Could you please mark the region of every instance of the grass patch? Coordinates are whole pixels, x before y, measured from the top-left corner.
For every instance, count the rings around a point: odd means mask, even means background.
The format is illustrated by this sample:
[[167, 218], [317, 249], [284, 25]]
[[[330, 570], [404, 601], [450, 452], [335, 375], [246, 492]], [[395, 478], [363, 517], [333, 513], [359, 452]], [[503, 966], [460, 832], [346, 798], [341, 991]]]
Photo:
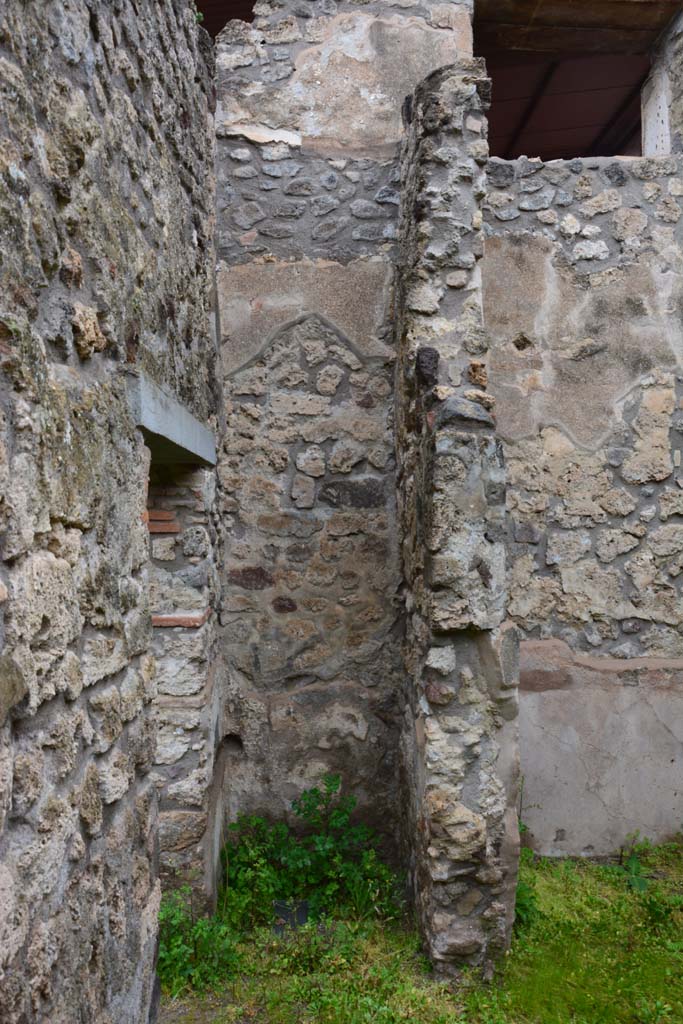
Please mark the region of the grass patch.
[[404, 923], [365, 917], [326, 918], [278, 939], [264, 926], [232, 939], [231, 957], [217, 995], [185, 997], [165, 1004], [161, 1022], [176, 1024], [393, 1024], [662, 1024], [683, 1022], [683, 843], [656, 848], [638, 846], [633, 860], [611, 866], [571, 860], [559, 862], [523, 856], [520, 882], [525, 913], [496, 981], [487, 987], [472, 972], [454, 990], [434, 980], [414, 929]]

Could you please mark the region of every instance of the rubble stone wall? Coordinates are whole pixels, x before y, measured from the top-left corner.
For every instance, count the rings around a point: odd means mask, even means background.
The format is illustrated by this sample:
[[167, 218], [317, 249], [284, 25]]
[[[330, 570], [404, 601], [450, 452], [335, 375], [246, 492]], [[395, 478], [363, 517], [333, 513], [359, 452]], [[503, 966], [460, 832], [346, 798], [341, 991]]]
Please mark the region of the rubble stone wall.
[[163, 887], [189, 882], [197, 894], [197, 909], [205, 900], [210, 904], [216, 895], [222, 815], [216, 821], [216, 805], [211, 793], [216, 764], [222, 663], [216, 648], [216, 610], [219, 597], [220, 532], [214, 518], [216, 474], [214, 470], [172, 466], [152, 467], [148, 501], [148, 527], [151, 537], [151, 562], [149, 572], [149, 600], [154, 630], [153, 650], [157, 668], [157, 696], [155, 702], [157, 733], [154, 777], [161, 799], [159, 827], [160, 871]]
[[486, 194], [487, 130], [486, 115], [491, 87], [482, 62], [469, 59], [433, 74], [420, 86], [408, 106], [409, 130], [402, 156], [400, 287], [397, 323], [399, 361], [396, 409], [400, 524], [404, 574], [408, 589], [405, 649], [408, 701], [402, 744], [405, 800], [410, 810], [406, 831], [417, 908], [432, 959], [441, 971], [452, 973], [468, 962], [488, 970], [510, 938], [517, 870], [517, 633], [507, 621], [505, 467], [492, 413], [494, 398], [488, 389], [489, 355], [482, 306], [480, 263], [483, 254], [482, 203]]
[[489, 162], [485, 208], [484, 311], [491, 348], [490, 375], [498, 431], [507, 451], [511, 617], [522, 630], [522, 765], [525, 782], [523, 815], [537, 848], [546, 853], [610, 853], [634, 830], [661, 840], [676, 830], [683, 773], [683, 515], [682, 430], [683, 181], [680, 156], [649, 159]]
[[318, 3], [258, 3], [253, 25], [230, 21], [217, 40], [218, 287], [227, 428], [219, 466], [223, 518], [228, 534], [221, 615], [221, 645], [230, 666], [221, 734], [225, 739], [224, 799], [228, 818], [252, 809], [281, 817], [293, 797], [327, 771], [337, 771], [360, 798], [360, 813], [383, 830], [393, 853], [399, 849], [399, 737], [404, 696], [401, 642], [403, 619], [393, 431], [394, 350], [394, 252], [400, 196], [399, 165], [403, 100], [430, 71], [471, 50], [471, 4], [416, 4], [408, 10], [391, 3]]
[[158, 909], [156, 795], [150, 772], [156, 747], [150, 709], [156, 689], [148, 579], [149, 539], [145, 511], [150, 456], [127, 408], [125, 373], [143, 371], [205, 423], [214, 416], [214, 345], [209, 324], [212, 266], [212, 130], [209, 106], [211, 70], [192, 13], [184, 0], [101, 3], [91, 0], [32, 4], [7, 0], [0, 11], [0, 752], [0, 1019], [8, 1024], [87, 1022], [133, 1024], [146, 1020], [152, 992]]

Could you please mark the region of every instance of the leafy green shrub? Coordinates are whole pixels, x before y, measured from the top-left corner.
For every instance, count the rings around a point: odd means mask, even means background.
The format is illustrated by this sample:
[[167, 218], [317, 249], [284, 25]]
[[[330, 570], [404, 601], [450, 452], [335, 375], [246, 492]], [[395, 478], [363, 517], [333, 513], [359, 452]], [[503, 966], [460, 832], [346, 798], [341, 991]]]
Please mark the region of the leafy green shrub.
[[196, 8], [196, 3], [192, 0], [191, 1], [191, 9], [195, 17], [195, 21], [199, 24], [203, 23], [204, 19], [204, 14]]
[[[475, 967], [465, 972], [455, 985], [436, 980], [421, 954], [421, 938], [406, 921], [386, 922], [377, 917], [340, 920], [339, 915], [275, 936], [269, 926], [239, 936], [240, 967], [217, 1001], [211, 994], [183, 1002], [182, 1021], [204, 1020], [224, 1024], [389, 1024], [674, 1024], [683, 1020], [683, 843], [672, 850], [657, 847], [641, 857], [650, 881], [645, 894], [634, 892], [622, 871], [586, 860], [559, 861], [535, 856], [530, 850], [523, 854], [519, 878], [538, 896], [538, 918], [515, 935], [510, 953], [501, 961], [495, 985], [484, 983]], [[663, 903], [665, 922], [660, 923]]]
[[645, 874], [643, 866], [638, 853], [633, 849], [622, 868], [626, 878], [629, 888], [638, 893], [644, 893], [648, 886], [648, 880]]
[[352, 795], [342, 795], [340, 775], [326, 775], [321, 786], [306, 790], [291, 806], [301, 825], [301, 834], [297, 834], [285, 823], [268, 824], [263, 818], [241, 816], [230, 828], [231, 837], [223, 852], [225, 883], [222, 903], [227, 919], [238, 927], [252, 927], [272, 920], [272, 900], [309, 900], [312, 918], [341, 909], [360, 920], [375, 916], [389, 917], [397, 913], [397, 883], [394, 874], [378, 857], [376, 836], [365, 825], [351, 823], [356, 801]]
[[174, 997], [187, 988], [199, 990], [219, 985], [235, 974], [239, 966], [239, 958], [236, 948], [234, 935], [224, 922], [214, 917], [194, 916], [191, 888], [187, 886], [164, 897], [161, 905], [159, 919], [160, 927], [157, 971], [163, 987]]

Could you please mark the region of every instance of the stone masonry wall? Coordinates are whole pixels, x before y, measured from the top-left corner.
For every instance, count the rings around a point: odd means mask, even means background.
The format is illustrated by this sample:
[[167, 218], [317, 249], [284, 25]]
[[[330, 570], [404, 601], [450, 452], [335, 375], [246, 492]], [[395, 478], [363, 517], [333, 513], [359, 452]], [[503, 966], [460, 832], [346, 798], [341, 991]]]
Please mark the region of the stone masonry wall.
[[149, 544], [145, 515], [149, 454], [127, 408], [125, 373], [143, 371], [205, 422], [214, 414], [214, 349], [209, 326], [213, 200], [211, 167], [210, 72], [193, 16], [184, 0], [6, 2], [0, 8], [0, 661], [0, 1019], [5, 1022], [142, 1024], [147, 1018], [153, 984], [158, 902], [155, 789], [149, 775], [156, 745], [149, 708], [156, 688], [147, 575]]
[[429, 71], [471, 50], [471, 4], [416, 4], [408, 10], [394, 3], [272, 3], [258, 2], [253, 25], [230, 21], [217, 40], [218, 284], [223, 372], [228, 426], [219, 466], [223, 516], [228, 535], [221, 615], [221, 644], [230, 668], [223, 721], [226, 816], [250, 809], [281, 816], [294, 796], [328, 770], [338, 771], [360, 798], [362, 815], [382, 829], [395, 853], [399, 844], [398, 742], [404, 693], [400, 646], [403, 625], [393, 437], [393, 348], [394, 256], [400, 187], [398, 162], [403, 100]]
[[505, 464], [492, 413], [494, 398], [488, 391], [488, 348], [482, 313], [480, 266], [483, 244], [481, 204], [486, 192], [485, 166], [488, 158], [486, 111], [491, 88], [481, 61], [463, 60], [428, 77], [405, 108], [410, 126], [402, 157], [401, 288], [397, 326], [399, 361], [397, 401], [398, 484], [404, 574], [408, 588], [405, 662], [408, 675], [408, 706], [402, 744], [405, 800], [410, 809], [406, 829], [417, 907], [430, 954], [439, 970], [449, 973], [474, 963], [487, 971], [508, 942], [512, 923], [517, 864], [517, 640], [515, 627], [506, 622]]
[[682, 376], [683, 241], [681, 164], [678, 156], [651, 159], [489, 162], [485, 209], [484, 310], [491, 347], [490, 377], [499, 434], [504, 440], [509, 479], [508, 506], [512, 527], [509, 614], [524, 632], [522, 651], [522, 743], [525, 786], [523, 814], [537, 848], [547, 853], [610, 853], [634, 830], [663, 840], [678, 827], [683, 770], [683, 611], [680, 574], [683, 567]]
[[397, 598], [398, 587], [392, 435], [388, 398], [392, 389], [392, 366], [384, 359], [367, 359], [325, 320], [312, 314], [281, 330], [261, 357], [231, 380], [231, 397], [220, 482], [234, 495], [234, 533], [226, 564], [223, 639], [232, 674], [225, 733], [241, 735], [246, 758], [232, 766], [226, 782], [229, 815], [250, 806], [272, 811], [328, 771], [339, 771], [362, 799], [364, 810], [385, 832], [395, 825], [396, 733], [399, 710], [400, 649]]
[[683, 299], [680, 165], [674, 157], [649, 161], [627, 160], [543, 164], [491, 162], [486, 207], [490, 230], [484, 263], [487, 328], [496, 341], [490, 369], [499, 431], [508, 443], [509, 503], [514, 534], [510, 612], [530, 637], [558, 636], [580, 651], [600, 650], [620, 657], [683, 655], [683, 608], [677, 559], [681, 557], [683, 493], [677, 483], [681, 462], [679, 413], [682, 395], [676, 373], [683, 339], [678, 310]]
[[157, 667], [157, 697], [155, 703], [157, 734], [154, 777], [161, 799], [159, 827], [160, 872], [163, 885], [190, 882], [201, 901], [212, 902], [216, 892], [222, 817], [212, 793], [217, 751], [216, 735], [219, 729], [221, 662], [216, 650], [216, 609], [219, 593], [218, 570], [220, 562], [219, 532], [213, 518], [216, 478], [214, 470], [172, 466], [153, 467], [148, 498], [149, 529], [151, 536], [151, 555], [149, 597], [154, 633], [153, 649]]

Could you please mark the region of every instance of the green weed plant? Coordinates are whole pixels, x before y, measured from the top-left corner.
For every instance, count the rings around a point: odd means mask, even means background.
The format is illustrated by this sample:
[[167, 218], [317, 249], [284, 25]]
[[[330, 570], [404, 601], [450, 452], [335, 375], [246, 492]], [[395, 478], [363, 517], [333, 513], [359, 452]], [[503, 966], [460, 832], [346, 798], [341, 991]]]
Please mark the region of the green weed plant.
[[[213, 987], [221, 992], [219, 1011], [215, 999], [194, 995], [188, 999], [186, 1020], [204, 1024], [407, 1024], [683, 1024], [683, 839], [657, 848], [640, 841], [625, 851], [621, 864], [600, 864], [579, 860], [558, 861], [522, 854], [517, 923], [512, 945], [492, 983], [486, 985], [473, 967], [454, 982], [437, 979], [424, 957], [416, 928], [393, 910], [388, 920], [376, 911], [382, 901], [370, 900], [371, 912], [356, 912], [340, 867], [324, 870], [316, 861], [314, 837], [338, 834], [331, 824], [331, 808], [339, 806], [339, 790], [328, 792], [324, 786], [303, 807], [309, 829], [304, 844], [312, 863], [304, 866], [303, 876], [328, 894], [325, 912], [309, 924], [278, 939], [267, 924], [236, 928], [239, 917], [217, 919], [233, 938], [220, 970], [212, 960]], [[247, 857], [242, 826], [231, 837], [232, 858], [241, 846], [245, 864], [272, 863], [271, 842], [281, 852], [283, 839], [257, 828], [259, 856]], [[273, 878], [290, 877], [292, 898], [308, 890], [300, 885], [301, 865], [297, 859], [293, 878], [278, 852]], [[341, 847], [354, 865], [361, 866], [364, 847], [346, 836], [325, 850], [332, 854]], [[177, 981], [187, 991], [207, 974], [195, 974], [201, 941], [193, 954], [195, 970]], [[171, 949], [182, 964], [182, 947], [193, 949], [193, 937], [175, 922], [182, 938]], [[249, 906], [242, 921], [260, 917], [260, 912]], [[337, 821], [343, 834], [349, 821], [344, 812]], [[266, 891], [281, 894], [278, 881]], [[634, 852], [640, 864], [629, 860]]]
[[319, 786], [310, 788], [291, 804], [297, 826], [296, 830], [283, 822], [269, 823], [264, 818], [241, 816], [229, 829], [229, 840], [222, 851], [223, 879], [217, 914], [210, 918], [194, 913], [191, 888], [185, 887], [165, 897], [161, 905], [158, 971], [163, 988], [173, 996], [188, 990], [200, 991], [220, 985], [235, 976], [242, 963], [238, 947], [241, 937], [273, 922], [273, 901], [308, 900], [312, 920], [320, 923], [321, 931], [303, 930], [295, 943], [282, 946], [281, 954], [327, 949], [333, 944], [332, 960], [337, 962], [340, 931], [321, 923], [330, 915], [347, 919], [344, 934], [359, 923], [376, 917], [386, 920], [399, 916], [402, 902], [398, 878], [380, 858], [374, 832], [351, 819], [358, 803], [352, 794], [343, 794], [340, 775], [326, 775]]
[[216, 917], [203, 916], [194, 911], [192, 892], [188, 885], [164, 897], [161, 905], [159, 921], [159, 949], [157, 971], [163, 988], [173, 997], [188, 989], [201, 991], [221, 983], [236, 972], [240, 964], [234, 932], [225, 922]]
[[294, 829], [284, 822], [270, 824], [262, 818], [241, 816], [229, 829], [230, 837], [223, 851], [225, 885], [221, 899], [224, 915], [238, 929], [251, 928], [271, 921], [273, 900], [308, 900], [312, 918], [319, 919], [325, 914], [342, 912], [356, 919], [395, 916], [399, 905], [397, 878], [379, 857], [376, 837], [366, 825], [354, 823], [352, 817], [357, 803], [354, 795], [342, 793], [340, 775], [326, 775], [321, 784], [304, 792], [291, 806], [299, 827]]

